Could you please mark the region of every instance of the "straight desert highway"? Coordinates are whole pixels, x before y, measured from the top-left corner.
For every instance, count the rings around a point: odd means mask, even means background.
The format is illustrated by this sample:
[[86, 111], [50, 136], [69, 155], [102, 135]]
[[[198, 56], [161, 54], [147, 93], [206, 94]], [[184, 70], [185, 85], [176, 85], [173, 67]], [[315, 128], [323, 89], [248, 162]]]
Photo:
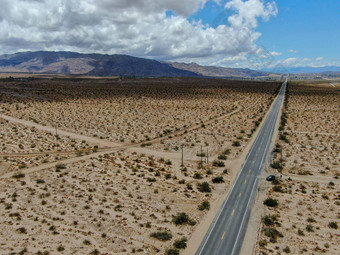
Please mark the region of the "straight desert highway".
[[275, 126], [283, 101], [287, 83], [287, 79], [283, 84], [278, 96], [271, 109], [254, 143], [249, 152], [238, 176], [229, 194], [202, 242], [195, 255], [235, 255], [239, 254], [242, 243], [246, 230], [256, 189], [258, 183], [258, 179], [264, 166], [267, 157]]

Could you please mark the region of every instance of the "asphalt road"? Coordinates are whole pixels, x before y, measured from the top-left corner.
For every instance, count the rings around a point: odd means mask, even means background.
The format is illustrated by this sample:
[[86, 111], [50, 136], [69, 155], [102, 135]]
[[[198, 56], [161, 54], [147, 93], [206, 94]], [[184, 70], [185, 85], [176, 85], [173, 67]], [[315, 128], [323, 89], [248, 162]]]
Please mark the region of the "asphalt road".
[[275, 126], [283, 102], [287, 81], [283, 84], [278, 96], [271, 109], [254, 143], [249, 152], [237, 178], [228, 196], [223, 204], [214, 221], [210, 227], [197, 252], [196, 255], [235, 255], [239, 254], [249, 219], [255, 193], [259, 177], [264, 166], [266, 159], [269, 154], [269, 149]]

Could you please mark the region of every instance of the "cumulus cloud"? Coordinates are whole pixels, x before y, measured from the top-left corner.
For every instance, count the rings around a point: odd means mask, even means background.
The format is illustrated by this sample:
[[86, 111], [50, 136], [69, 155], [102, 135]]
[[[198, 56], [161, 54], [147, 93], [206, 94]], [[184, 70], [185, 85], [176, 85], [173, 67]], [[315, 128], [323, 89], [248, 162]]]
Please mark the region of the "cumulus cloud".
[[[232, 0], [227, 2], [224, 8], [232, 10], [235, 14], [229, 17], [229, 23], [221, 25], [215, 28], [204, 24], [200, 21], [189, 21], [188, 17], [205, 6], [208, 1], [220, 3], [220, 0], [105, 0], [98, 1], [94, 0], [77, 1], [73, 0], [1, 0], [0, 19], [0, 53], [5, 54], [19, 51], [36, 50], [60, 50], [114, 54], [123, 54], [167, 60], [186, 61], [194, 61], [207, 64], [214, 62], [225, 64], [234, 57], [241, 56], [243, 59], [246, 54], [254, 54], [259, 50], [256, 41], [261, 34], [256, 31], [258, 19], [267, 20], [278, 13], [275, 2], [265, 2], [261, 0]], [[175, 15], [167, 16], [165, 11], [172, 11]]]
[[298, 51], [291, 49], [287, 51], [289, 52], [287, 53], [294, 53], [294, 54], [298, 53]]
[[304, 67], [308, 66], [309, 67], [315, 67], [334, 66], [339, 66], [340, 64], [340, 60], [338, 60], [326, 61], [323, 57], [311, 58], [301, 58], [291, 57], [293, 58], [289, 58], [283, 59], [279, 61], [273, 61], [270, 66], [267, 67], [270, 68], [274, 68], [279, 65], [287, 68]]
[[225, 7], [237, 11], [238, 13], [229, 17], [228, 19], [231, 24], [235, 27], [245, 27], [243, 26], [249, 27], [256, 28], [258, 24], [258, 18], [261, 17], [267, 22], [271, 16], [277, 15], [278, 11], [277, 7], [275, 2], [271, 2], [265, 3], [259, 0], [250, 0], [246, 1], [240, 0], [233, 0], [226, 3]]

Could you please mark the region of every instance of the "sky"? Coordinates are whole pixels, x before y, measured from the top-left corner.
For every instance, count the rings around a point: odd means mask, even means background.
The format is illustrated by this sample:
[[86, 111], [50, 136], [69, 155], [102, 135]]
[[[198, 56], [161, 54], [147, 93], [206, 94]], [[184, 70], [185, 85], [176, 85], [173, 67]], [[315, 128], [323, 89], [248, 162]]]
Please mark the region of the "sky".
[[0, 0], [0, 54], [11, 54], [16, 52], [45, 50], [56, 51], [74, 51], [84, 53], [123, 54], [166, 61], [172, 61], [229, 67], [254, 69], [295, 67], [310, 66], [314, 67], [331, 66], [340, 66], [340, 0], [334, 0], [80, 0]]

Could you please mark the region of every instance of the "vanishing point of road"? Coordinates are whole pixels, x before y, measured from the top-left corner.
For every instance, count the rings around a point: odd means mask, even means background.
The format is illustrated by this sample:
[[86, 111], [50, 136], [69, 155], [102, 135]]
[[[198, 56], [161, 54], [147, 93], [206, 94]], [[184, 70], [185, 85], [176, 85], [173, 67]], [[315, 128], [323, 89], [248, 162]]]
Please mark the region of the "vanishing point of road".
[[252, 146], [228, 196], [222, 206], [209, 229], [198, 250], [195, 255], [237, 255], [240, 251], [247, 227], [259, 177], [263, 168], [267, 157], [269, 153], [269, 149], [273, 135], [278, 116], [282, 106], [287, 84], [287, 79], [283, 84], [278, 96], [275, 101], [257, 136], [256, 140]]

